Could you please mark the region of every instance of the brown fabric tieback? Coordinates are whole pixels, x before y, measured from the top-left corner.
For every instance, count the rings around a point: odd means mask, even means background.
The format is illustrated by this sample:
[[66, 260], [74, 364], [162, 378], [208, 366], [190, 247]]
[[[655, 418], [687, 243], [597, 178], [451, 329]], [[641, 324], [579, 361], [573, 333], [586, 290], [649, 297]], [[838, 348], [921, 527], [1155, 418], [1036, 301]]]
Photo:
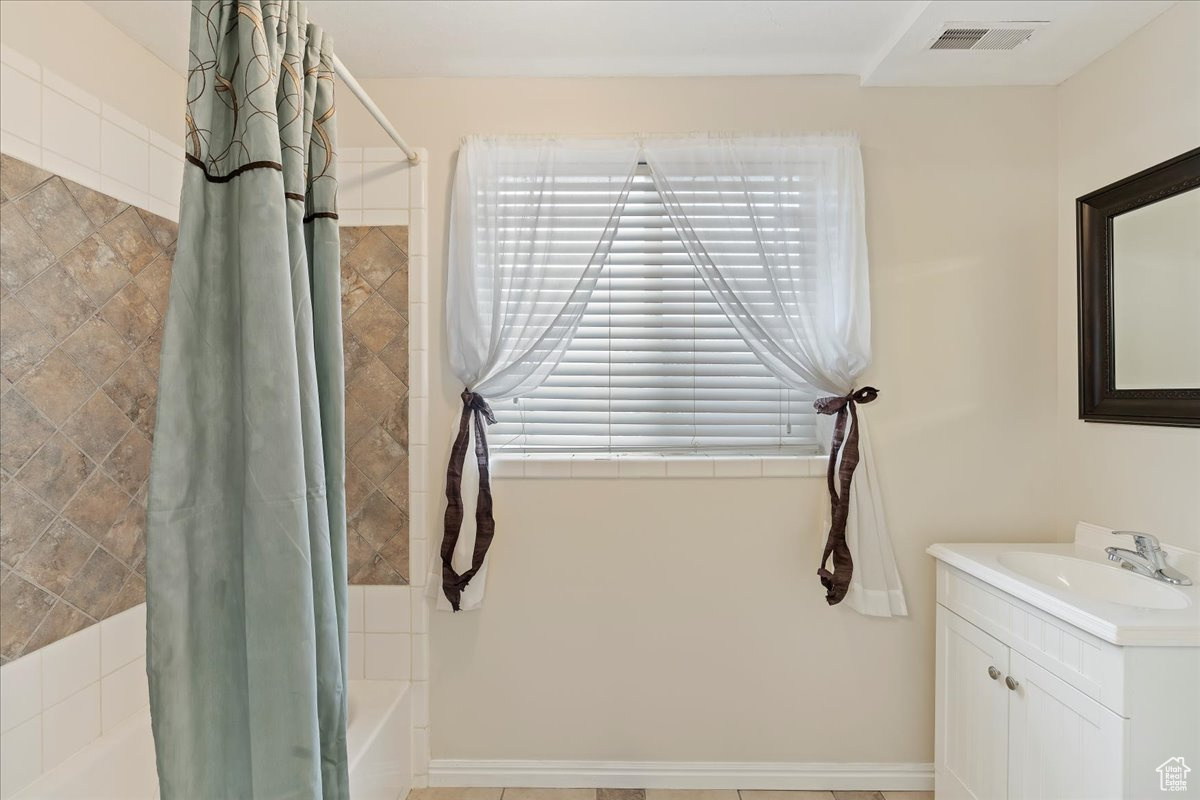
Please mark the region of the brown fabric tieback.
[[[841, 602], [847, 594], [853, 571], [853, 561], [846, 541], [845, 532], [850, 505], [850, 489], [854, 472], [859, 461], [859, 427], [856, 408], [857, 404], [873, 402], [880, 392], [869, 385], [847, 395], [820, 398], [813, 403], [818, 414], [837, 415], [829, 455], [827, 480], [831, 503], [831, 523], [818, 575], [827, 592], [826, 599], [830, 606]], [[846, 436], [847, 417], [851, 420], [850, 433]], [[833, 572], [826, 568], [832, 555]]]
[[[452, 449], [447, 470], [446, 488], [447, 506], [444, 519], [444, 534], [441, 550], [443, 592], [455, 611], [460, 610], [462, 592], [481, 567], [494, 535], [494, 525], [488, 463], [489, 459], [485, 427], [497, 421], [485, 399], [466, 388], [462, 393], [463, 409], [458, 433]], [[475, 453], [479, 471], [479, 486], [476, 514], [476, 533], [471, 568], [460, 575], [452, 565], [453, 554], [459, 538], [464, 512], [461, 489], [463, 471], [472, 417], [475, 429]]]

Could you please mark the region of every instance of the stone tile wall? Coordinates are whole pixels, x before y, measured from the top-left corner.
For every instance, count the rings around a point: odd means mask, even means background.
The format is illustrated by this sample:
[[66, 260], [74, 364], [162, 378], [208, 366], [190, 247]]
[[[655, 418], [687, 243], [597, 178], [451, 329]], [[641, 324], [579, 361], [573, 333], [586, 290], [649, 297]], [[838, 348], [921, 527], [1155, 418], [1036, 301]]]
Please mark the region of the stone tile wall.
[[144, 601], [145, 498], [154, 421], [161, 328], [176, 240], [176, 224], [5, 155], [0, 164], [0, 568], [0, 662], [10, 661]]
[[[176, 235], [174, 223], [5, 155], [0, 162], [0, 574], [0, 663], [5, 663], [144, 601], [145, 505], [157, 386], [159, 350]], [[406, 226], [342, 227], [343, 316], [346, 369], [348, 555], [351, 583], [405, 585], [409, 578], [408, 417], [408, 230]]]
[[409, 583], [408, 340], [408, 226], [341, 227], [343, 333], [346, 376], [347, 498], [349, 575], [351, 584], [405, 584]]

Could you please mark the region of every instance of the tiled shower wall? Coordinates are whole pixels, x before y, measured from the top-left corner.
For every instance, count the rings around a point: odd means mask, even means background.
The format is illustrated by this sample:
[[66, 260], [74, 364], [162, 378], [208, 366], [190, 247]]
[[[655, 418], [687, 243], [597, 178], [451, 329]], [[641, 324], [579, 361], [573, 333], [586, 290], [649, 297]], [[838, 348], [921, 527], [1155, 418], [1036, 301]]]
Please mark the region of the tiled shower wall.
[[[339, 214], [342, 227], [343, 310], [347, 387], [347, 503], [350, 510], [349, 551], [352, 585], [349, 592], [349, 639], [351, 679], [409, 680], [412, 697], [414, 786], [428, 783], [429, 745], [429, 621], [431, 602], [426, 585], [431, 477], [428, 460], [429, 353], [428, 348], [427, 152], [419, 148], [420, 163], [414, 165], [395, 147], [362, 148], [342, 146], [339, 150]], [[379, 507], [384, 518], [396, 513], [381, 501], [387, 499], [403, 514], [403, 538], [389, 546], [379, 544], [374, 527]], [[377, 388], [385, 388], [384, 398], [404, 391], [406, 414], [401, 425], [397, 407], [377, 400]], [[408, 359], [399, 359], [402, 341]], [[401, 540], [407, 549], [407, 559], [400, 552]]]
[[351, 584], [396, 585], [409, 583], [409, 537], [408, 394], [409, 372], [408, 320], [408, 226], [343, 227], [341, 231], [343, 339], [346, 380], [346, 468], [348, 572]]
[[178, 140], [165, 137], [7, 46], [0, 45], [0, 151], [169, 219], [177, 219], [182, 173], [183, 148]]
[[0, 587], [0, 660], [7, 662], [144, 601], [145, 493], [153, 431], [161, 327], [176, 237], [174, 223], [4, 155], [0, 163], [0, 435], [0, 558], [4, 572]]
[[[174, 224], [6, 155], [0, 165], [0, 293], [1, 407], [0, 418], [0, 557], [5, 573], [0, 583], [0, 659], [7, 662], [143, 601], [145, 488], [152, 435], [160, 337], [175, 238]], [[366, 585], [408, 584], [408, 230], [406, 226], [342, 227], [344, 343], [346, 361], [348, 557], [351, 583]]]
[[[426, 551], [428, 358], [425, 226], [426, 168], [409, 164], [397, 148], [341, 148], [339, 152], [339, 211], [343, 227], [344, 325], [347, 363], [347, 463], [351, 586], [349, 615], [351, 678], [413, 681], [414, 779], [424, 785], [428, 761], [428, 599], [423, 592]], [[24, 169], [34, 182], [61, 182], [97, 237], [116, 253], [101, 229], [90, 217], [102, 207], [133, 213], [154, 237], [164, 221], [144, 212], [146, 207], [174, 219], [182, 170], [182, 148], [6, 47], [0, 46], [0, 150], [29, 162], [27, 168], [7, 159], [14, 181]], [[5, 768], [0, 774], [0, 798], [6, 796], [145, 706], [144, 603], [119, 613], [128, 596], [95, 613], [112, 616], [54, 642], [6, 663], [0, 673], [0, 743]], [[101, 367], [65, 358], [98, 387], [87, 399], [103, 395], [142, 437], [152, 433], [154, 380], [133, 383], [118, 402], [88, 372]], [[85, 479], [105, 477], [141, 508], [145, 500], [144, 488], [126, 492], [106, 456], [98, 462], [68, 430], [61, 438], [76, 444], [93, 467]], [[0, 523], [8, 530], [10, 493], [29, 490], [0, 464], [4, 492]], [[155, 365], [159, 337], [151, 333], [126, 360]], [[38, 506], [55, 518], [44, 526], [43, 537], [60, 521], [90, 538], [73, 520], [39, 499]], [[153, 296], [148, 263], [128, 282], [149, 298]], [[4, 323], [21, 293], [0, 282]], [[139, 314], [104, 319], [101, 303], [93, 315], [117, 331], [114, 321], [133, 323]], [[116, 558], [131, 569], [130, 591], [145, 591], [140, 569]], [[4, 402], [21, 388], [0, 371]], [[4, 561], [0, 589], [19, 574]], [[131, 308], [161, 314], [166, 305], [131, 304]], [[59, 433], [61, 427], [31, 402], [33, 410]], [[47, 327], [40, 316], [29, 313], [39, 330]], [[7, 188], [0, 217], [9, 216]], [[407, 364], [400, 356], [402, 342], [408, 344]], [[83, 289], [82, 279], [68, 270], [70, 278]], [[109, 414], [110, 425], [124, 426], [119, 418]], [[142, 542], [140, 532], [122, 541]], [[7, 336], [0, 343], [8, 361]]]

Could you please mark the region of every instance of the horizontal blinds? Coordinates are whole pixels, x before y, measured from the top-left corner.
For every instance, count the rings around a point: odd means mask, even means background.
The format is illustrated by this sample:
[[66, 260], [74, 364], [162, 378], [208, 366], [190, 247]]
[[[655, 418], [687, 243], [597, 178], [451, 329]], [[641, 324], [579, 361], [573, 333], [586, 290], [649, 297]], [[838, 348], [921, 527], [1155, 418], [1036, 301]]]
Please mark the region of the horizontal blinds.
[[[757, 451], [808, 449], [815, 443], [814, 393], [787, 389], [764, 368], [742, 340], [698, 274], [673, 227], [649, 174], [643, 166], [635, 175], [617, 224], [616, 234], [577, 332], [563, 359], [542, 386], [518, 399], [494, 404], [498, 422], [488, 432], [494, 448], [533, 451]], [[603, 206], [624, 185], [625, 175], [606, 180], [556, 181], [552, 189], [540, 184], [542, 216], [535, 227], [542, 247], [566, 264], [588, 257], [595, 248], [613, 205]], [[723, 213], [714, 192], [713, 213], [691, 223], [719, 234], [716, 246], [726, 248], [722, 263], [753, 265], [760, 259], [742, 225]], [[528, 247], [528, 191], [516, 185], [493, 233], [503, 263], [504, 248]], [[569, 293], [573, 282], [564, 275], [562, 293]], [[554, 191], [553, 203], [546, 203], [545, 191]], [[552, 263], [547, 281], [557, 281]]]

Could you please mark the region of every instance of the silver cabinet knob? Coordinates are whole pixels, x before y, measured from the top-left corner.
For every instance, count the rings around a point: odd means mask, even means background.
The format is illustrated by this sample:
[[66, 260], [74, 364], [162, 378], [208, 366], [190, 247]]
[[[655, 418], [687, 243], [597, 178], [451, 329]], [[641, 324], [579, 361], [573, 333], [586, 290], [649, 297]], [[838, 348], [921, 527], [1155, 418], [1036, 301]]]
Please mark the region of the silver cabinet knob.
[[1007, 676], [1005, 679], [1005, 683], [1010, 690], [1016, 690], [1020, 683], [1011, 676]]
[[993, 666], [989, 666], [987, 671], [990, 678], [994, 680], [999, 679], [1001, 675], [999, 670]]

